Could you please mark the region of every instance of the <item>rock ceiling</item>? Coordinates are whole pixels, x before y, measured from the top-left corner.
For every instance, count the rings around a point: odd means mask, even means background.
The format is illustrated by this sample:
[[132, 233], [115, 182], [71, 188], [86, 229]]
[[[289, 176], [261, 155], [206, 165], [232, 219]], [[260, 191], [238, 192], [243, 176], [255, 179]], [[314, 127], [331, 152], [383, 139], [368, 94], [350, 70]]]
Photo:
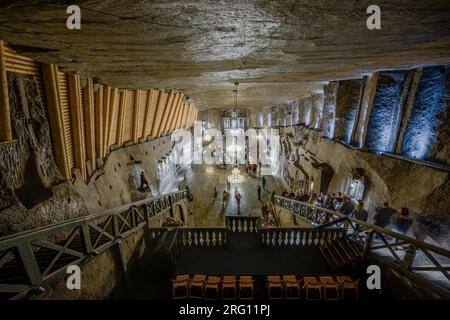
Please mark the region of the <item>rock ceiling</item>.
[[321, 90], [323, 83], [330, 80], [357, 77], [378, 69], [393, 68], [407, 68], [420, 65], [450, 63], [450, 0], [375, 1], [381, 8], [381, 30], [370, 30], [366, 28], [367, 8], [373, 1], [292, 0], [288, 1], [209, 1], [203, 0], [187, 1], [148, 1], [128, 0], [76, 1], [81, 8], [81, 30], [68, 30], [65, 23], [67, 16], [66, 9], [70, 1], [46, 1], [32, 0], [0, 2], [0, 38], [14, 45], [21, 51], [43, 62], [57, 63], [66, 70], [96, 77], [102, 83], [121, 88], [173, 88], [183, 91], [201, 109], [230, 107], [234, 104], [233, 91], [235, 81], [240, 82], [239, 105], [254, 107], [284, 103]]

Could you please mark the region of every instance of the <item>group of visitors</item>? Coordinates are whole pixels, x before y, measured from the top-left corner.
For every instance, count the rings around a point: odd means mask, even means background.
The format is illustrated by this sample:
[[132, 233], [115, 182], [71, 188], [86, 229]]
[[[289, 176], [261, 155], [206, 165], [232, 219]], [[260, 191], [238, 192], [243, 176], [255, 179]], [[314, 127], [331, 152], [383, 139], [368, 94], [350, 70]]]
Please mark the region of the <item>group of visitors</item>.
[[[353, 217], [359, 220], [367, 222], [369, 217], [369, 213], [365, 208], [362, 200], [356, 201], [349, 197], [342, 194], [342, 192], [327, 194], [322, 191], [318, 197], [315, 193], [310, 195], [306, 193], [302, 194], [299, 192], [295, 193], [284, 190], [282, 194], [283, 197], [290, 198], [316, 206], [339, 212], [348, 216]], [[382, 228], [390, 227], [395, 231], [403, 233], [407, 233], [413, 221], [409, 216], [409, 209], [403, 206], [399, 211], [389, 206], [388, 202], [383, 202], [381, 206], [376, 208], [373, 217], [373, 224]]]

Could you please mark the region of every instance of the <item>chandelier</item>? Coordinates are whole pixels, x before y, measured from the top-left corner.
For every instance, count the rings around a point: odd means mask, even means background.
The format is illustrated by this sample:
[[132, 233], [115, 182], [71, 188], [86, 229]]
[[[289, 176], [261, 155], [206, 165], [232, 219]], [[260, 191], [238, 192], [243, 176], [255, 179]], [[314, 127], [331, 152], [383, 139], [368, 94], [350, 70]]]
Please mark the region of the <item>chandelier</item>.
[[234, 168], [232, 171], [231, 175], [228, 176], [228, 181], [232, 184], [240, 184], [244, 181], [244, 177], [240, 174], [240, 170], [238, 168]]

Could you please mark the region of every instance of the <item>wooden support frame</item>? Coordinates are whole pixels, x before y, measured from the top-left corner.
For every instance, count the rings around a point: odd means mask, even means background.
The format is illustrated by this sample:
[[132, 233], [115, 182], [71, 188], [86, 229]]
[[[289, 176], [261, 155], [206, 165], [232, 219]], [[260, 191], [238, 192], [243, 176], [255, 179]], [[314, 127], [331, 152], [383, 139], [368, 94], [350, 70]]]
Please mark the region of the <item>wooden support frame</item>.
[[156, 101], [155, 111], [155, 115], [152, 122], [151, 134], [154, 139], [155, 137], [156, 139], [158, 130], [159, 124], [157, 123], [161, 121], [161, 116], [163, 107], [161, 106], [161, 102], [163, 98], [163, 95], [166, 94], [163, 90], [158, 90], [158, 97]]
[[126, 102], [128, 90], [125, 90], [120, 93], [119, 108], [118, 120], [117, 131], [117, 136], [116, 138], [117, 144], [120, 148], [123, 144], [124, 124], [125, 120]]
[[173, 120], [175, 113], [175, 108], [178, 103], [178, 102], [181, 97], [182, 96], [178, 93], [175, 93], [175, 95], [170, 106], [170, 108], [168, 112], [168, 115], [164, 124], [164, 126], [162, 132], [163, 134], [167, 134], [170, 130], [171, 124]]
[[194, 109], [192, 105], [193, 104], [189, 104], [189, 108], [188, 115], [186, 123], [186, 127], [189, 128], [192, 126], [192, 121], [194, 113]]
[[157, 129], [156, 137], [160, 137], [161, 133], [162, 134], [164, 127], [164, 125], [167, 120], [170, 110], [169, 110], [174, 98], [174, 91], [170, 91], [163, 110], [162, 117], [162, 118], [158, 125], [158, 131]]
[[102, 158], [106, 156], [108, 149], [108, 135], [110, 107], [111, 89], [111, 87], [107, 86], [103, 89], [103, 131], [102, 152]]
[[171, 125], [171, 131], [172, 131], [179, 128], [180, 117], [182, 113], [183, 96], [181, 96], [179, 100], [178, 104], [176, 108], [176, 116], [174, 117], [174, 121]]
[[134, 101], [133, 112], [132, 133], [132, 139], [133, 143], [138, 143], [139, 136], [138, 127], [140, 112], [140, 94], [141, 90], [135, 90], [134, 93]]
[[181, 128], [186, 128], [186, 124], [189, 106], [187, 103], [184, 103], [183, 112], [183, 114], [180, 125]]
[[72, 131], [73, 135], [74, 153], [74, 163], [75, 167], [79, 169], [81, 174], [82, 179], [85, 181], [87, 180], [86, 168], [86, 158], [85, 151], [84, 134], [82, 128], [82, 113], [80, 91], [80, 76], [76, 74], [68, 74], [69, 94], [69, 98], [71, 118]]
[[146, 104], [145, 102], [144, 119], [142, 131], [142, 137], [145, 138], [149, 135], [150, 129], [150, 113], [153, 96], [153, 90], [148, 90], [147, 95]]
[[87, 159], [90, 161], [91, 165], [92, 171], [96, 171], [96, 161], [95, 138], [95, 121], [94, 104], [94, 100], [93, 83], [92, 78], [88, 78], [86, 87], [83, 89], [84, 107], [85, 132], [86, 150]]
[[12, 131], [10, 110], [9, 97], [7, 78], [5, 53], [5, 48], [4, 41], [0, 40], [0, 142], [10, 142], [12, 139]]
[[58, 167], [62, 175], [66, 179], [71, 179], [71, 172], [69, 167], [65, 134], [62, 116], [61, 103], [61, 99], [59, 90], [58, 75], [58, 69], [56, 65], [48, 64], [43, 64], [42, 69], [43, 79], [49, 117], [50, 126], [56, 161]]
[[113, 121], [115, 117], [117, 111], [115, 106], [118, 98], [118, 89], [116, 88], [112, 88], [110, 96], [110, 103], [108, 119], [107, 132], [105, 147], [107, 153], [111, 144], [111, 137], [112, 133]]
[[104, 95], [103, 90], [103, 86], [100, 86], [95, 96], [95, 128], [96, 148], [96, 152], [98, 156], [98, 157], [102, 158], [104, 157], [103, 138], [103, 126], [104, 128], [103, 119], [103, 99]]

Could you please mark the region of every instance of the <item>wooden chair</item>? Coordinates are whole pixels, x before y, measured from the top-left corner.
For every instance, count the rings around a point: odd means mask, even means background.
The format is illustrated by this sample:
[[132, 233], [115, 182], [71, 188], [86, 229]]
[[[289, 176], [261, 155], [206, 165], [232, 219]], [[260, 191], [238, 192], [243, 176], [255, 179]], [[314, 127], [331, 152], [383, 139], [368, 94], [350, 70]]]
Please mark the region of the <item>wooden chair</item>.
[[222, 299], [225, 300], [236, 300], [237, 298], [237, 290], [236, 285], [237, 283], [236, 276], [224, 276], [222, 280]]
[[220, 277], [212, 276], [208, 276], [208, 278], [205, 284], [204, 295], [205, 300], [218, 300], [219, 298], [219, 290], [221, 279]]
[[336, 278], [340, 285], [342, 292], [342, 298], [345, 299], [350, 296], [357, 300], [359, 299], [359, 295], [358, 280], [353, 280], [348, 276], [337, 276]]
[[173, 299], [187, 299], [189, 296], [189, 275], [177, 275], [175, 279], [172, 279], [172, 289], [173, 289], [172, 293]]
[[240, 276], [239, 279], [239, 299], [242, 300], [251, 300], [253, 299], [254, 291], [254, 281], [252, 277], [253, 276]]
[[300, 284], [295, 275], [284, 275], [283, 278], [284, 290], [284, 294], [286, 299], [300, 299]]
[[283, 284], [280, 276], [267, 276], [267, 282], [268, 298], [272, 300], [275, 299], [283, 299]]
[[189, 298], [198, 299], [203, 299], [204, 297], [204, 284], [206, 280], [206, 276], [204, 275], [194, 275], [190, 282], [189, 289]]
[[321, 300], [322, 298], [322, 283], [318, 281], [316, 277], [303, 277], [303, 284], [304, 282], [303, 288], [305, 291], [305, 298], [308, 300]]
[[340, 283], [334, 280], [333, 277], [329, 276], [322, 276], [319, 278], [322, 285], [323, 286], [324, 298], [326, 300], [339, 300], [340, 298]]

